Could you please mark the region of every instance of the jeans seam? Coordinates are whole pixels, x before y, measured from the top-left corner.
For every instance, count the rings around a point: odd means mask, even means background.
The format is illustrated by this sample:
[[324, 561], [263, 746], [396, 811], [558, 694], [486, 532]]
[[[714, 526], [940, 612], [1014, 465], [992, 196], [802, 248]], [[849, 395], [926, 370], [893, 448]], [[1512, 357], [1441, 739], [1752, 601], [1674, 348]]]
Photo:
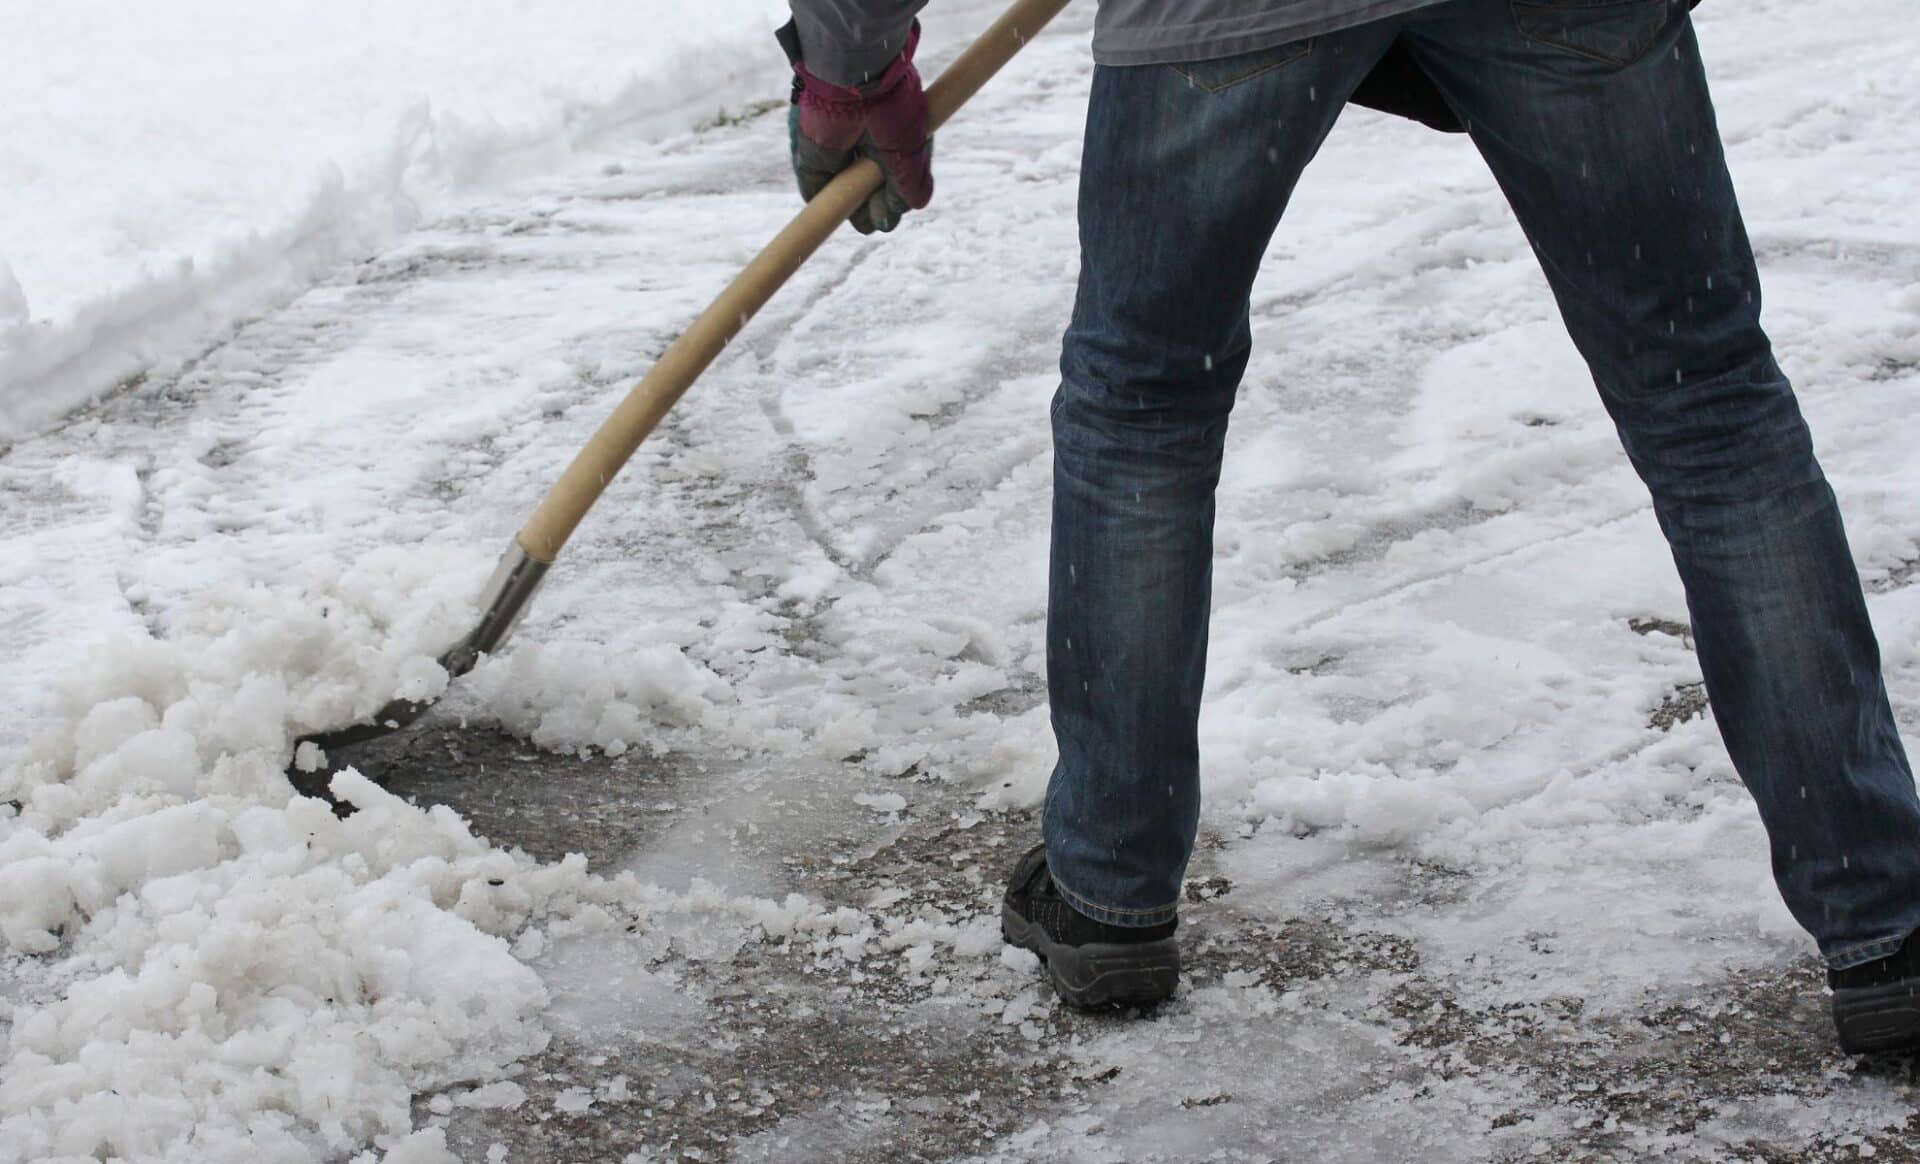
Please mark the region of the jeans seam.
[[[1624, 69], [1642, 59], [1658, 38], [1660, 29], [1656, 29], [1648, 44], [1631, 56], [1624, 58], [1615, 58], [1541, 35], [1529, 30], [1522, 21], [1520, 11], [1522, 7], [1551, 8], [1555, 6], [1541, 3], [1536, 0], [1509, 0], [1509, 10], [1513, 20], [1515, 29], [1521, 37], [1538, 45], [1612, 67]], [[1619, 0], [1620, 3], [1632, 3], [1638, 0]]]
[[[1885, 957], [1898, 950], [1912, 935], [1908, 934], [1899, 936], [1860, 943], [1837, 949], [1825, 956], [1828, 966], [1835, 970], [1843, 970]], [[1843, 961], [1849, 964], [1843, 967], [1836, 964]]]
[[1290, 64], [1306, 56], [1312, 51], [1314, 38], [1308, 38], [1300, 43], [1301, 47], [1299, 51], [1216, 85], [1210, 85], [1194, 76], [1186, 66], [1192, 62], [1173, 63], [1169, 67], [1194, 86], [1209, 94], [1219, 94], [1272, 71]]
[[1163, 914], [1169, 917], [1177, 914], [1177, 900], [1170, 905], [1149, 909], [1127, 909], [1102, 905], [1072, 890], [1061, 882], [1057, 873], [1050, 865], [1048, 872], [1051, 880], [1064, 899], [1084, 912], [1089, 909], [1113, 915], [1144, 918]]

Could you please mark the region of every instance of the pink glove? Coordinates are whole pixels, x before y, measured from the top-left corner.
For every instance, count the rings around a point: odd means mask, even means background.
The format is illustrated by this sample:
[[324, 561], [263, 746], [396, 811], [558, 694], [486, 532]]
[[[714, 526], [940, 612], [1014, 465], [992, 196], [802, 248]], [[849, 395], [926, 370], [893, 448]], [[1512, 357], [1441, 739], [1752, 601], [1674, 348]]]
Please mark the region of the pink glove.
[[859, 156], [870, 156], [880, 163], [886, 183], [850, 217], [859, 232], [891, 231], [907, 210], [924, 208], [932, 198], [931, 149], [927, 108], [920, 78], [912, 62], [920, 33], [916, 22], [900, 55], [873, 81], [855, 88], [831, 84], [811, 74], [802, 61], [794, 61], [795, 82], [789, 124], [793, 166], [802, 196], [809, 200]]

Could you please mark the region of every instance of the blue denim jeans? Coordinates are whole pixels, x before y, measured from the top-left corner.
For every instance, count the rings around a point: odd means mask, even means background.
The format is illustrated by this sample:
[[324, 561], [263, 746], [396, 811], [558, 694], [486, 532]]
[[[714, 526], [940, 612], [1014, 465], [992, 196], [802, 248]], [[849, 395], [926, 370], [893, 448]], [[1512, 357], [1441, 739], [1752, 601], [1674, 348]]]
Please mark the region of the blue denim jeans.
[[1173, 915], [1199, 819], [1197, 727], [1207, 643], [1214, 501], [1229, 413], [1249, 354], [1249, 294], [1260, 260], [1298, 179], [1356, 86], [1399, 36], [1462, 116], [1523, 226], [1654, 508], [1684, 584], [1706, 688], [1728, 751], [1767, 825], [1779, 890], [1836, 969], [1884, 956], [1920, 925], [1920, 804], [1884, 691], [1878, 652], [1834, 497], [1812, 452], [1808, 429], [1759, 323], [1759, 286], [1684, 0], [1453, 0], [1414, 13], [1254, 54], [1193, 64], [1097, 69], [1089, 112], [1079, 208], [1083, 268], [1052, 413], [1055, 463], [1048, 641], [1049, 693], [1059, 751], [1043, 821], [1050, 866], [1063, 893], [1090, 917], [1120, 925], [1161, 923]]

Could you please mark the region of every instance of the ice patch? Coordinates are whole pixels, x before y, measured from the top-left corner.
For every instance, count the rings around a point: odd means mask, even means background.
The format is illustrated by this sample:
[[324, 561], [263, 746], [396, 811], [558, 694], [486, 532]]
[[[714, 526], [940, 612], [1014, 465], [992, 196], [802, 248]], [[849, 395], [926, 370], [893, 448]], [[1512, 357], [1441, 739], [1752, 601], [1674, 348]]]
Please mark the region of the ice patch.
[[596, 935], [555, 942], [535, 963], [551, 997], [548, 1015], [550, 1027], [579, 1044], [603, 1043], [616, 1033], [643, 1029], [650, 1043], [665, 1044], [697, 1037], [703, 1019], [702, 1009], [683, 994], [672, 978], [648, 966], [655, 954], [640, 943], [606, 939]]
[[898, 793], [880, 793], [876, 794], [856, 794], [853, 798], [854, 803], [880, 814], [892, 814], [904, 811], [908, 803], [905, 797]]

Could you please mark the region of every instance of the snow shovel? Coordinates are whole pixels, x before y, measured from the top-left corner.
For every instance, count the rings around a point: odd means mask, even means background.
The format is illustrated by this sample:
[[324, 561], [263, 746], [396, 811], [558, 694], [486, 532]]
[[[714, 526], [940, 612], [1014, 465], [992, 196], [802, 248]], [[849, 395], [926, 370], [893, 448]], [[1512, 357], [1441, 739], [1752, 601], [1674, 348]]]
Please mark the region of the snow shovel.
[[[483, 594], [483, 614], [472, 630], [438, 659], [451, 678], [463, 675], [507, 641], [546, 573], [583, 517], [640, 445], [717, 356], [798, 269], [882, 183], [881, 169], [871, 159], [862, 159], [843, 172], [807, 204], [672, 344], [587, 442], [507, 548]], [[1066, 5], [1068, 0], [1017, 0], [926, 90], [930, 127], [937, 130]], [[306, 737], [295, 751], [295, 767], [311, 771], [315, 765], [310, 743], [324, 752], [391, 733], [418, 719], [435, 701], [396, 699], [378, 710], [372, 721]]]

